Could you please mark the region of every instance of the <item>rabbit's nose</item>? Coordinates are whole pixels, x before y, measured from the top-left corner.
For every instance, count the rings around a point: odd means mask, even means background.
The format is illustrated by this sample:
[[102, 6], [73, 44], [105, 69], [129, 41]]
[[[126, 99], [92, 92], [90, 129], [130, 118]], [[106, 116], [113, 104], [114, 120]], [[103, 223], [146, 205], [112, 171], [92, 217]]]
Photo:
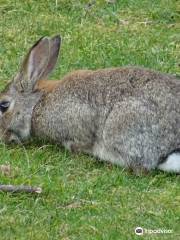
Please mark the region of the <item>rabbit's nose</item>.
[[14, 134], [12, 132], [11, 135], [9, 137], [8, 142], [11, 144], [16, 144], [20, 142], [19, 138]]

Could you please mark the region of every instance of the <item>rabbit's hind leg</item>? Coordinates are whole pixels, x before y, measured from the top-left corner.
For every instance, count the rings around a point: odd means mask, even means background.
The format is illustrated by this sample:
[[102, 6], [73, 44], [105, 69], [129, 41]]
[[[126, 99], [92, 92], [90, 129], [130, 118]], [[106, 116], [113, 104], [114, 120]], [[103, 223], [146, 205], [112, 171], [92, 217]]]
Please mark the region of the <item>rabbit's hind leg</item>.
[[104, 130], [103, 135], [104, 147], [108, 153], [111, 153], [112, 158], [108, 158], [110, 162], [116, 162], [117, 164], [133, 170], [137, 175], [141, 175], [141, 174], [157, 167], [159, 158], [161, 151], [161, 141], [158, 137], [160, 129], [158, 127], [154, 130], [152, 126], [156, 121], [152, 112], [147, 110], [146, 106], [142, 102], [136, 101], [127, 101], [116, 106], [112, 111], [107, 119]]

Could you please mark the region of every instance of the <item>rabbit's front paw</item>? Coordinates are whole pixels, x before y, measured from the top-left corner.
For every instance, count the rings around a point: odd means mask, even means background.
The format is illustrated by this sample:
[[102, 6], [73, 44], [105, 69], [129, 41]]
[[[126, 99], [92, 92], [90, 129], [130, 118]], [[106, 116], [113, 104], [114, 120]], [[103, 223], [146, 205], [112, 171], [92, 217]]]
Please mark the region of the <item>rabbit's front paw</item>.
[[64, 143], [65, 148], [71, 152], [75, 153], [79, 153], [81, 150], [81, 145], [78, 144], [72, 141], [68, 141]]
[[90, 148], [91, 146], [89, 144], [81, 143], [78, 142], [78, 143], [71, 141], [66, 142], [64, 144], [65, 148], [74, 153], [77, 153], [84, 152]]

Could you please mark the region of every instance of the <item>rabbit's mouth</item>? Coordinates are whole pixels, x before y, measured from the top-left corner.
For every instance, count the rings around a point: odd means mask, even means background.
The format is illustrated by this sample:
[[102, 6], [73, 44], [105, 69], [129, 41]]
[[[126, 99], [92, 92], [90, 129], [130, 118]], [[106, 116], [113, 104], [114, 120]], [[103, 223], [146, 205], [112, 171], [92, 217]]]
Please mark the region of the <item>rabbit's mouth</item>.
[[21, 142], [21, 141], [17, 134], [14, 133], [6, 129], [7, 130], [1, 131], [0, 138], [1, 140], [7, 144], [20, 144]]
[[22, 144], [22, 143], [27, 141], [29, 138], [29, 133], [22, 131], [24, 132], [18, 133], [17, 133], [13, 131], [6, 131], [4, 139], [7, 144]]
[[7, 140], [9, 144], [21, 144], [21, 140], [20, 139], [16, 134], [13, 133], [12, 132]]

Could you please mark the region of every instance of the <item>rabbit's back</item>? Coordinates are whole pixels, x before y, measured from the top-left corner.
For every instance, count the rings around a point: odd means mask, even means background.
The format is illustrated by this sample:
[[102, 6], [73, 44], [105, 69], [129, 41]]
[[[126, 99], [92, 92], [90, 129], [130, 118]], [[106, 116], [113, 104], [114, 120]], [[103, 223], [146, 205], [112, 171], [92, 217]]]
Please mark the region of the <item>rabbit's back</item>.
[[77, 71], [71, 74], [64, 77], [54, 93], [57, 95], [63, 92], [63, 98], [67, 93], [68, 97], [72, 96], [76, 97], [83, 102], [89, 104], [94, 104], [94, 106], [112, 106], [114, 103], [122, 101], [128, 97], [135, 96], [140, 96], [146, 98], [152, 97], [153, 98], [157, 98], [160, 102], [160, 98], [165, 105], [167, 103], [163, 99], [169, 95], [176, 96], [176, 97], [180, 96], [180, 82], [176, 78], [171, 75], [165, 74], [142, 68], [132, 67], [126, 67], [124, 68], [105, 69], [94, 71]]

